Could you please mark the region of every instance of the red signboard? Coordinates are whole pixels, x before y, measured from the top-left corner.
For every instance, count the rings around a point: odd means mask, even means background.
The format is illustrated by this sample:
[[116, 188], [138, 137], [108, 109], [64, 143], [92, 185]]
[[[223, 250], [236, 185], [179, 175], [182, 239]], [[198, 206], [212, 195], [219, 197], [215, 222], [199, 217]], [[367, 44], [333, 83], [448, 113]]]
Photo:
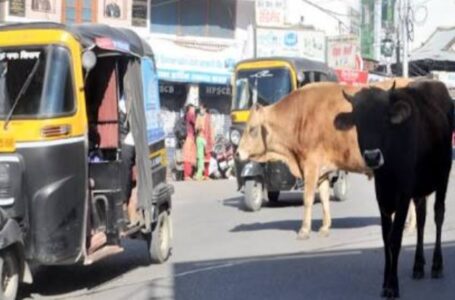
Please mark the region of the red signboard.
[[335, 69], [339, 82], [341, 83], [350, 85], [365, 84], [368, 82], [368, 72], [359, 70], [345, 69]]

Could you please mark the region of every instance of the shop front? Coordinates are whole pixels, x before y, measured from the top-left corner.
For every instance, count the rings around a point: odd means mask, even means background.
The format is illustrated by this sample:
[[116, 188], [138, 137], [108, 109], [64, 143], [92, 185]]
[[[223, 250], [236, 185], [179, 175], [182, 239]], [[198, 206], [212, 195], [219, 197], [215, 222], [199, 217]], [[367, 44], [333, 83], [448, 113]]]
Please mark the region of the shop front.
[[232, 89], [230, 83], [234, 65], [240, 58], [235, 41], [221, 43], [194, 40], [182, 42], [151, 36], [148, 41], [154, 50], [157, 63], [158, 74], [160, 81], [160, 95], [162, 110], [162, 116], [166, 137], [166, 143], [170, 161], [170, 168], [174, 165], [174, 153], [179, 144], [175, 137], [174, 129], [179, 118], [183, 118], [185, 106], [191, 104], [197, 107], [202, 104], [206, 106], [211, 114], [212, 120], [213, 136], [220, 135], [228, 136], [230, 121], [229, 115]]

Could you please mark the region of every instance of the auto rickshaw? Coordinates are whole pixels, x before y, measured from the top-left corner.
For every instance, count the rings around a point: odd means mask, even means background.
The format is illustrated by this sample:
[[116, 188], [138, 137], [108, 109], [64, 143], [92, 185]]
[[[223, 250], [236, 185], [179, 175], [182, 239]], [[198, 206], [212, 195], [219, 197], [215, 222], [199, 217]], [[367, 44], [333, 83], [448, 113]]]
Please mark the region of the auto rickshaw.
[[[121, 238], [140, 238], [147, 242], [150, 262], [164, 262], [170, 254], [172, 232], [170, 216], [173, 187], [166, 183], [166, 168], [167, 160], [164, 144], [164, 134], [159, 117], [158, 81], [152, 49], [131, 30], [117, 29], [104, 25], [90, 25], [68, 26], [52, 23], [9, 24], [0, 28], [0, 276], [0, 299], [15, 299], [20, 283], [33, 281], [30, 265], [62, 265], [79, 264], [88, 265], [108, 256], [123, 252]], [[122, 150], [120, 129], [128, 126], [134, 140], [137, 190], [137, 203], [128, 203], [124, 191], [125, 182], [130, 183], [131, 177], [123, 180], [125, 156]], [[133, 223], [126, 213], [126, 206], [132, 204], [137, 218]], [[122, 99], [126, 107], [125, 119], [121, 119], [119, 104]]]
[[[231, 143], [237, 147], [249, 116], [249, 109], [253, 104], [258, 103], [264, 106], [275, 103], [294, 90], [308, 83], [322, 81], [337, 81], [336, 73], [324, 63], [302, 58], [271, 57], [241, 61], [236, 65], [233, 78], [233, 95], [231, 117], [232, 124], [230, 130]], [[265, 198], [272, 203], [278, 201], [280, 191], [286, 191], [303, 187], [304, 181], [294, 177], [285, 163], [278, 161], [259, 163], [253, 161], [241, 162], [236, 158], [235, 165], [238, 188], [244, 192], [243, 203], [246, 210], [251, 211], [256, 211], [260, 209]], [[347, 186], [347, 172], [337, 171], [329, 175], [330, 184], [336, 198], [341, 201], [346, 200]]]

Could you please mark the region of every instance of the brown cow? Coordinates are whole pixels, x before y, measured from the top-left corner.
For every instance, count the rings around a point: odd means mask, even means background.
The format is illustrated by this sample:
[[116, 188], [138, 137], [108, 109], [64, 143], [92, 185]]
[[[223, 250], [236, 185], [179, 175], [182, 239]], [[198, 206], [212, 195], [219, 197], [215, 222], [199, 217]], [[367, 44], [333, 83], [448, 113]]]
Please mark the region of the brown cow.
[[[242, 161], [248, 159], [260, 162], [279, 160], [287, 163], [293, 175], [300, 178], [305, 178], [304, 193], [304, 213], [302, 225], [298, 235], [301, 240], [309, 238], [311, 227], [311, 218], [315, 192], [320, 178], [326, 178], [326, 174], [337, 169], [371, 175], [371, 171], [366, 166], [360, 153], [355, 130], [339, 131], [334, 126], [334, 119], [339, 113], [352, 111], [352, 107], [344, 99], [342, 92], [355, 93], [361, 87], [349, 87], [334, 83], [325, 82], [309, 84], [300, 89], [293, 92], [275, 104], [265, 107], [257, 105], [251, 109], [250, 116], [238, 148], [237, 153]], [[328, 179], [320, 180], [320, 195], [323, 211], [323, 222], [319, 232], [323, 235], [328, 235], [331, 224], [331, 220], [329, 204], [329, 188]], [[391, 87], [392, 81], [374, 84], [379, 87], [386, 89]], [[405, 86], [410, 81], [406, 80], [397, 80], [397, 86]]]

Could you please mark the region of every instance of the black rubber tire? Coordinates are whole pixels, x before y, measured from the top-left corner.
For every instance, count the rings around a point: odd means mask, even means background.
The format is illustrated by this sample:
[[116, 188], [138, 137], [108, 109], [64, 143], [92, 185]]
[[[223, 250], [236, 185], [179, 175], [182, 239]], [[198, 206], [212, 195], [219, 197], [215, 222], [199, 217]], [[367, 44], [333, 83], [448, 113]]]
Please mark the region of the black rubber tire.
[[17, 296], [19, 285], [19, 262], [15, 253], [11, 250], [2, 250], [0, 253], [0, 280], [1, 278], [0, 287], [0, 299], [9, 300], [15, 300]]
[[167, 211], [162, 211], [158, 216], [157, 220], [157, 224], [152, 232], [148, 234], [147, 240], [148, 244], [149, 255], [151, 263], [156, 263], [160, 264], [166, 261], [169, 257], [171, 253], [171, 249], [172, 229], [171, 219]]
[[281, 191], [268, 191], [268, 201], [271, 203], [277, 203], [279, 198], [280, 192]]
[[334, 196], [337, 200], [337, 201], [342, 202], [347, 200], [348, 184], [348, 176], [346, 172], [340, 172], [339, 176], [338, 177], [333, 186]]
[[244, 207], [246, 211], [254, 212], [260, 210], [262, 206], [263, 196], [263, 186], [262, 182], [259, 181], [254, 179], [249, 179], [245, 181], [244, 194]]

